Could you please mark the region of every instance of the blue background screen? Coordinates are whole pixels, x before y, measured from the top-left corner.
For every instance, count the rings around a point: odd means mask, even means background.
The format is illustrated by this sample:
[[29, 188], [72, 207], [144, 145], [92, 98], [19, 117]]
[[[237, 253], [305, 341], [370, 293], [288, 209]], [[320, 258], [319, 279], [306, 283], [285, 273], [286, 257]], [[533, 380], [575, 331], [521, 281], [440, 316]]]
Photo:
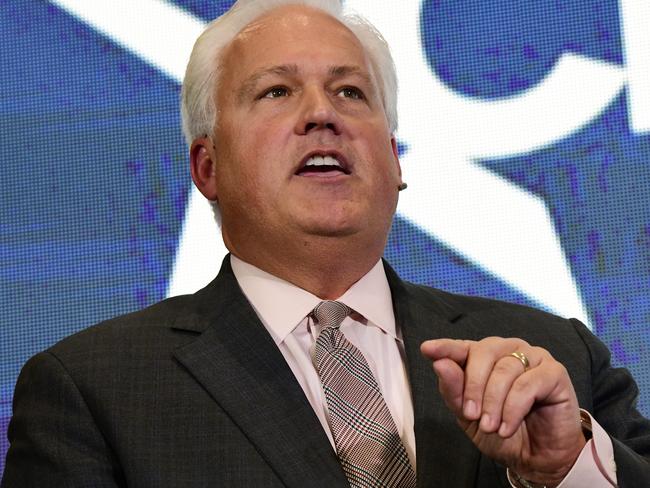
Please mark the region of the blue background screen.
[[[650, 5], [644, 0], [500, 0], [348, 1], [346, 5], [373, 20], [392, 46], [400, 81], [399, 151], [408, 190], [402, 194], [385, 256], [404, 278], [456, 292], [513, 301], [580, 318], [611, 348], [613, 364], [630, 368], [641, 389], [639, 408], [650, 415], [650, 182], [650, 98], [650, 38], [637, 19], [650, 20]], [[134, 1], [145, 13], [116, 0], [113, 17], [91, 12], [100, 2], [0, 0], [0, 296], [0, 474], [4, 465], [13, 388], [21, 367], [30, 356], [92, 323], [147, 306], [170, 295], [196, 290], [215, 274], [224, 251], [206, 204], [193, 202], [187, 152], [180, 129], [179, 104], [181, 69], [185, 61], [155, 41], [166, 37], [191, 46], [190, 32], [229, 9], [232, 1]], [[215, 266], [206, 271], [191, 265], [194, 256], [212, 256]], [[213, 234], [216, 242], [201, 240], [197, 227]], [[148, 33], [152, 48], [136, 37], [136, 31]]]

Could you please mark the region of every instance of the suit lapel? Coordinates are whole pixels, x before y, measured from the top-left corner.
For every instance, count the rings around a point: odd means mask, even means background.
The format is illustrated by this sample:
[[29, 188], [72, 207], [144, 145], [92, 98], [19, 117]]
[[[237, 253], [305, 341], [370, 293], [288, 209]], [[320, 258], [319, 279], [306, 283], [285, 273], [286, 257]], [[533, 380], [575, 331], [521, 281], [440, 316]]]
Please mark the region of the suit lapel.
[[195, 301], [182, 322], [178, 322], [175, 327], [200, 333], [197, 340], [175, 351], [175, 356], [235, 422], [286, 485], [292, 487], [317, 486], [347, 486], [347, 481], [328, 439], [321, 425], [284, 358], [239, 288], [230, 266], [230, 259], [227, 255], [218, 277], [209, 285], [194, 296]]
[[[290, 487], [349, 487], [341, 467], [322, 427], [288, 365], [241, 291], [235, 279], [227, 256], [218, 277], [209, 285], [195, 295], [186, 313], [180, 315], [174, 327], [199, 334], [196, 340], [175, 351], [175, 356], [233, 420], [265, 459], [283, 482]], [[463, 315], [441, 297], [436, 299], [427, 291], [401, 281], [392, 269], [385, 263], [386, 272], [391, 290], [396, 319], [402, 330], [414, 408], [418, 486], [472, 487], [476, 485], [480, 454], [462, 432], [444, 404], [437, 390], [437, 381], [429, 361], [420, 356], [419, 347], [424, 340], [440, 337], [478, 339], [481, 331], [469, 321], [459, 319]]]
[[386, 272], [391, 289], [396, 319], [402, 330], [414, 408], [418, 486], [475, 487], [480, 454], [458, 426], [455, 419], [444, 404], [437, 388], [437, 380], [429, 360], [422, 357], [419, 350], [420, 344], [425, 340], [443, 337], [473, 338], [478, 334], [473, 327], [463, 327], [456, 322], [463, 315], [442, 300], [435, 300], [430, 293], [400, 280], [393, 270], [385, 263]]

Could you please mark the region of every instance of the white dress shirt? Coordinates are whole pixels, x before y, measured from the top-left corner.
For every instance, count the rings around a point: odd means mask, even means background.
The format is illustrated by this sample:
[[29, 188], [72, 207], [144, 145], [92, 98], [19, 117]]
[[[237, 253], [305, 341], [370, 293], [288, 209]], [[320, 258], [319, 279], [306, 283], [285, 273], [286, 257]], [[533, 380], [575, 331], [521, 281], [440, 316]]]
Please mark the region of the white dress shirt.
[[[342, 322], [340, 329], [349, 341], [363, 353], [379, 386], [414, 469], [416, 461], [413, 406], [406, 368], [404, 346], [400, 330], [395, 321], [391, 293], [381, 259], [371, 270], [337, 299], [355, 311]], [[328, 420], [326, 399], [317, 373], [312, 361], [313, 346], [321, 330], [310, 316], [311, 312], [322, 300], [309, 292], [270, 274], [231, 255], [231, 264], [236, 279], [243, 292], [284, 357], [321, 423], [335, 451], [335, 445]], [[592, 418], [593, 439], [589, 440], [570, 472], [558, 488], [602, 488], [616, 486], [616, 476], [612, 442], [600, 425]]]
[[[377, 382], [403, 442], [412, 465], [415, 470], [415, 444], [413, 407], [406, 369], [403, 341], [396, 328], [390, 291], [383, 266], [380, 260], [369, 272], [338, 299], [357, 313], [347, 317], [342, 323], [340, 329], [347, 339], [363, 353]], [[320, 380], [312, 361], [312, 351], [320, 330], [309, 315], [322, 300], [316, 296], [294, 285], [261, 270], [231, 255], [231, 264], [236, 278], [242, 290], [283, 355], [319, 419], [333, 447], [335, 446], [328, 422], [326, 399], [322, 390]]]

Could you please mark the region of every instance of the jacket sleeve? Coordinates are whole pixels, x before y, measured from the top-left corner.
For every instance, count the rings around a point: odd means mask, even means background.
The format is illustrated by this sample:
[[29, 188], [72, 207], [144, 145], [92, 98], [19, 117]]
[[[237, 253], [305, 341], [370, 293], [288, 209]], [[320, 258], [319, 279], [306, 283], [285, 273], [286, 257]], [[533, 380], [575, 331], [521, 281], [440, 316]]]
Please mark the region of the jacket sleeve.
[[20, 374], [14, 394], [13, 415], [8, 430], [9, 446], [1, 488], [61, 487], [72, 488], [82, 487], [109, 488], [125, 486], [117, 460], [100, 431], [79, 390], [61, 362], [52, 353], [44, 352], [35, 356], [27, 362]]
[[612, 368], [610, 362], [610, 354], [606, 346], [598, 339], [582, 324], [576, 320], [572, 320], [574, 327], [585, 343], [591, 355], [593, 408], [593, 416], [612, 438], [618, 483], [619, 488], [632, 488], [650, 485], [650, 421], [642, 416], [635, 408], [639, 389], [628, 370], [621, 368]]

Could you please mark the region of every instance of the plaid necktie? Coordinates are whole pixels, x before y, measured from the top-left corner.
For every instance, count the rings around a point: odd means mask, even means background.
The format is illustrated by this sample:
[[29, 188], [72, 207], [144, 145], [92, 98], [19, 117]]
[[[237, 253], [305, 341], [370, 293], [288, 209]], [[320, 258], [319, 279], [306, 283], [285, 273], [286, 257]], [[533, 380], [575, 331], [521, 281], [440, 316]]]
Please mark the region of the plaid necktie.
[[347, 340], [339, 328], [342, 321], [352, 310], [345, 305], [335, 301], [323, 301], [312, 312], [318, 323], [323, 327], [317, 339], [314, 354], [314, 363], [319, 375], [327, 402], [331, 429], [339, 459], [351, 487], [416, 487], [416, 478], [390, 412], [387, 407], [377, 383], [362, 353]]

